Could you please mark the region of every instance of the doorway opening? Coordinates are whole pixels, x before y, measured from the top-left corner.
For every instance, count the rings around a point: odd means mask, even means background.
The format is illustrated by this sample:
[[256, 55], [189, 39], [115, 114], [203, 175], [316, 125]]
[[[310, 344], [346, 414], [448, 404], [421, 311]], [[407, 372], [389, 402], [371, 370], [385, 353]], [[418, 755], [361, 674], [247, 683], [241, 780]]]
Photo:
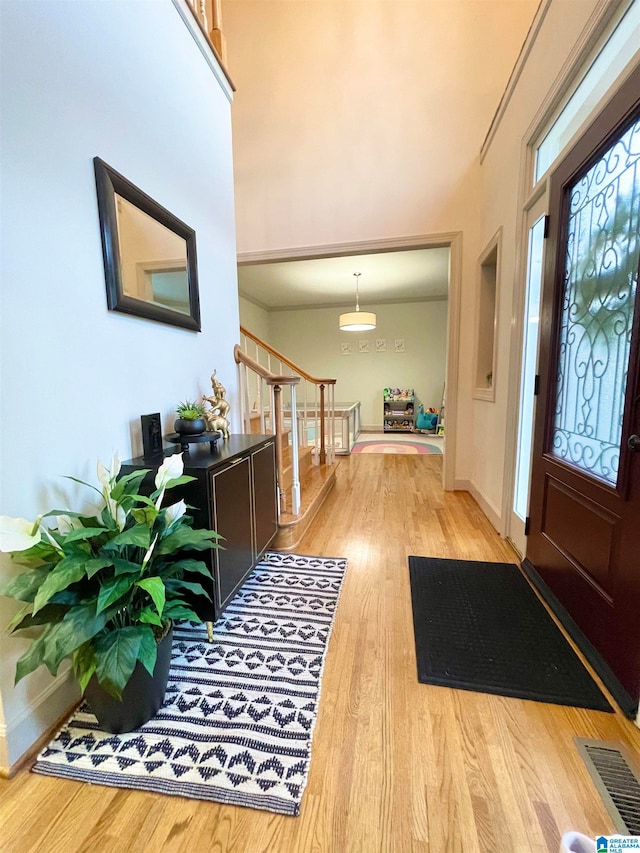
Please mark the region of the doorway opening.
[[[447, 387], [446, 452], [443, 463], [443, 483], [446, 489], [454, 489], [456, 387], [458, 352], [461, 234], [451, 234], [298, 249], [238, 256], [238, 275], [242, 326], [262, 325], [272, 345], [316, 375], [326, 375], [327, 370], [338, 379], [336, 400], [342, 400], [342, 393], [360, 396], [362, 426], [382, 428], [384, 387], [414, 387], [425, 408], [441, 408], [443, 386]], [[378, 312], [377, 329], [364, 332], [340, 332], [337, 318], [353, 302], [353, 272], [360, 272], [359, 295], [361, 308]], [[440, 342], [439, 365], [424, 356], [430, 343]], [[405, 288], [398, 279], [398, 269], [415, 266], [414, 272], [406, 274]], [[383, 270], [382, 278], [375, 279], [375, 267]], [[437, 273], [429, 279], [430, 267]]]

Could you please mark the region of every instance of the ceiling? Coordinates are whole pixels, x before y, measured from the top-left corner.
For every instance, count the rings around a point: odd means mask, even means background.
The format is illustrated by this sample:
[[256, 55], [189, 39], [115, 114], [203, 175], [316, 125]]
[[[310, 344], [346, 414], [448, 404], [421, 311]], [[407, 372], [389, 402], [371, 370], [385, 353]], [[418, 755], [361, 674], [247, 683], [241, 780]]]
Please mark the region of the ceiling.
[[449, 247], [432, 248], [382, 252], [369, 254], [242, 265], [238, 267], [239, 294], [266, 309], [279, 310], [302, 307], [355, 306], [355, 272], [360, 272], [359, 286], [360, 304], [363, 309], [372, 303], [423, 301], [448, 298]]

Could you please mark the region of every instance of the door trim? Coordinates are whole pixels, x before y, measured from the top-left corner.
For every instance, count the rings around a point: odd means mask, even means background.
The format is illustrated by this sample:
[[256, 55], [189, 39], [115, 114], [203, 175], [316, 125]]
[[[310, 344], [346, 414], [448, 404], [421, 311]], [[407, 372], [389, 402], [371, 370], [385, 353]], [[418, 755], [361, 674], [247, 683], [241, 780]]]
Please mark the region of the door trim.
[[[511, 332], [509, 344], [508, 398], [507, 407], [507, 423], [505, 441], [505, 455], [503, 475], [503, 493], [501, 525], [499, 529], [520, 555], [520, 549], [513, 538], [513, 506], [515, 494], [517, 465], [517, 450], [519, 430], [523, 346], [525, 330], [525, 313], [527, 309], [528, 272], [531, 229], [537, 220], [548, 212], [548, 185], [545, 177], [536, 191], [523, 207], [518, 221], [516, 241], [517, 245], [512, 309]], [[532, 443], [535, 418], [532, 424]]]

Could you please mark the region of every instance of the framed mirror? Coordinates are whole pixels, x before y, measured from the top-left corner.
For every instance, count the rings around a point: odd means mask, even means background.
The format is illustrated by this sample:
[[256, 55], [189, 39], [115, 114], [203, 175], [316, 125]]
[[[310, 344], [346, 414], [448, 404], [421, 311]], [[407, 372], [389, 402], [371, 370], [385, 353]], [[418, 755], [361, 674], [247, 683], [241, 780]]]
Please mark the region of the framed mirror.
[[201, 331], [195, 231], [188, 226], [96, 156], [94, 161], [108, 305], [109, 309], [197, 331]]

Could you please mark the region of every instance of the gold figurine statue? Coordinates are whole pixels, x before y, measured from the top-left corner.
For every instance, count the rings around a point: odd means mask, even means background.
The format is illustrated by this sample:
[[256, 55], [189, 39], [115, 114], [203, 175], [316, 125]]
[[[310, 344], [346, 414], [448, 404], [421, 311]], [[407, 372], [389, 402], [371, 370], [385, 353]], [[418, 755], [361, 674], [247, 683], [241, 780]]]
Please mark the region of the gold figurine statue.
[[205, 409], [204, 415], [207, 425], [207, 431], [217, 431], [222, 433], [224, 439], [229, 438], [229, 423], [227, 416], [230, 410], [230, 403], [225, 399], [226, 389], [219, 380], [216, 379], [216, 369], [211, 376], [212, 395], [208, 396], [202, 395], [203, 404], [208, 403], [211, 408]]
[[205, 414], [205, 418], [207, 422], [207, 431], [214, 432], [220, 432], [225, 440], [229, 438], [229, 421], [223, 416], [218, 414], [212, 410], [208, 410]]

